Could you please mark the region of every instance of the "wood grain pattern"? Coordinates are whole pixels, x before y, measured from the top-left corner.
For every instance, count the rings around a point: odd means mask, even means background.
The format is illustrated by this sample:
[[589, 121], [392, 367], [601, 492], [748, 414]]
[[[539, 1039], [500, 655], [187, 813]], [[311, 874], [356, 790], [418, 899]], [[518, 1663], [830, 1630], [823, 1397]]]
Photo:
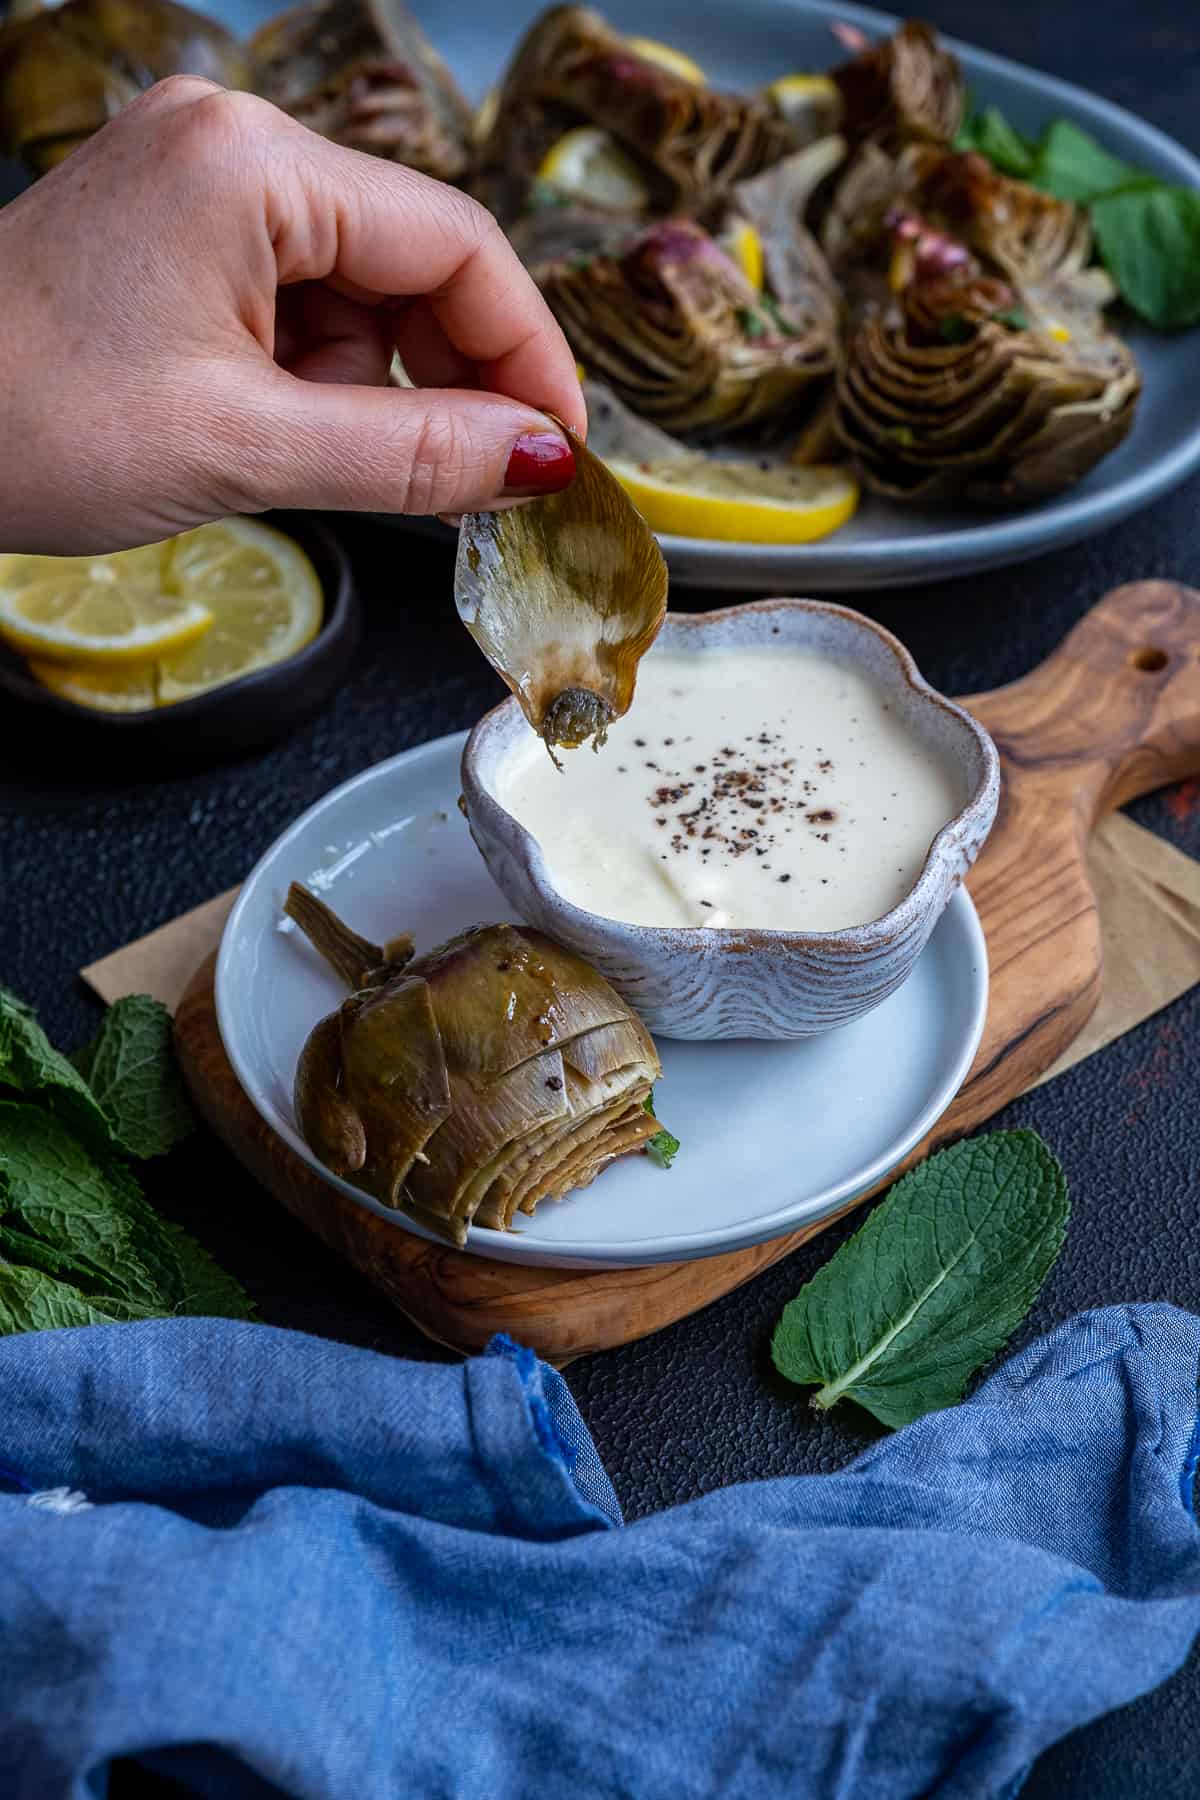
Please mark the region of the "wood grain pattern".
[[[1016, 683], [965, 701], [992, 734], [1001, 755], [1004, 782], [998, 823], [968, 883], [987, 937], [992, 972], [988, 1019], [975, 1065], [952, 1107], [904, 1166], [982, 1124], [1048, 1067], [1082, 1027], [1100, 997], [1100, 930], [1086, 865], [1087, 835], [1105, 813], [1169, 781], [1200, 772], [1200, 593], [1157, 580], [1123, 586], [1098, 603], [1043, 665]], [[419, 1240], [323, 1184], [263, 1122], [239, 1088], [219, 1040], [213, 1001], [213, 957], [194, 976], [176, 1012], [176, 1038], [185, 1074], [201, 1114], [257, 1179], [331, 1247], [362, 1271], [431, 1338], [466, 1352], [480, 1348], [497, 1330], [507, 1330], [555, 1363], [645, 1336], [741, 1285], [833, 1221], [829, 1219], [749, 1250], [683, 1263], [598, 1273], [530, 1268], [490, 1261]]]

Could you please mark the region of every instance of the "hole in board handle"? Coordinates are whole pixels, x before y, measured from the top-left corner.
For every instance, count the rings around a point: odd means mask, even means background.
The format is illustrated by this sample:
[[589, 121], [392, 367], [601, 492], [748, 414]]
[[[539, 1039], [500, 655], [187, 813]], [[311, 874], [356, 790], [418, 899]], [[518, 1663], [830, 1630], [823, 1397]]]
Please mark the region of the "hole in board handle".
[[1130, 659], [1131, 666], [1142, 672], [1159, 672], [1167, 666], [1170, 660], [1168, 653], [1157, 647], [1145, 646], [1132, 653]]

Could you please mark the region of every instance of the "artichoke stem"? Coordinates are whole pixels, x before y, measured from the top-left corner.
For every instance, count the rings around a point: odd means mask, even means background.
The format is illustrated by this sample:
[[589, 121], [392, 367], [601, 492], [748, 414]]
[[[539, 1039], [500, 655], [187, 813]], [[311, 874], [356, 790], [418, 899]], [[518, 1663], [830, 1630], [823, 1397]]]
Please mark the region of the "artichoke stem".
[[[300, 928], [312, 944], [353, 992], [369, 985], [378, 985], [396, 970], [388, 964], [384, 948], [361, 937], [342, 922], [332, 910], [300, 883], [291, 882], [284, 911]], [[412, 948], [410, 938], [404, 962], [411, 958]]]

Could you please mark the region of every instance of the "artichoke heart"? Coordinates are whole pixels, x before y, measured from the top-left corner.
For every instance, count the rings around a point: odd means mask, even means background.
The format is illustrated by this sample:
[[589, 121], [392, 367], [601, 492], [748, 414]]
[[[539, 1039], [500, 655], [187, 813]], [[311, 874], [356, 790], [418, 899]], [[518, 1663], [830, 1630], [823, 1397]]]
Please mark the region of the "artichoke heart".
[[965, 92], [958, 60], [941, 45], [934, 30], [925, 22], [909, 20], [889, 38], [864, 50], [830, 74], [841, 98], [840, 131], [855, 144], [869, 140], [893, 149], [912, 143], [951, 144], [958, 130], [964, 113]]
[[414, 960], [409, 939], [398, 940], [394, 953], [359, 938], [307, 889], [293, 883], [285, 909], [354, 992], [314, 1027], [301, 1054], [295, 1080], [295, 1111], [303, 1138], [329, 1169], [462, 1247], [471, 1223], [507, 1231], [516, 1215], [589, 1184], [616, 1157], [644, 1146], [661, 1128], [646, 1106], [661, 1069], [655, 1046], [637, 1015], [593, 968], [537, 931], [509, 924], [474, 927]]
[[766, 302], [716, 242], [691, 220], [671, 218], [637, 233], [615, 253], [570, 257], [537, 271], [544, 294], [580, 361], [637, 413], [667, 431], [722, 436], [794, 411], [799, 400], [831, 375], [837, 360], [837, 302], [817, 265], [821, 254], [812, 246], [813, 265], [790, 289], [787, 309]]
[[442, 180], [455, 183], [463, 177], [470, 161], [473, 114], [446, 66], [401, 0], [311, 0], [262, 25], [248, 46], [257, 91], [312, 129], [338, 143], [394, 160]]
[[554, 144], [573, 128], [586, 124], [607, 131], [644, 174], [654, 210], [692, 213], [717, 204], [733, 183], [758, 171], [796, 147], [796, 138], [785, 117], [764, 98], [717, 92], [639, 52], [636, 44], [612, 30], [597, 12], [578, 6], [556, 6], [541, 15], [526, 33], [505, 75], [490, 124], [480, 144], [472, 188], [507, 227], [529, 203], [541, 165]]
[[626, 713], [633, 699], [639, 661], [658, 633], [666, 612], [667, 570], [656, 541], [616, 478], [579, 440], [573, 440], [577, 474], [565, 491], [499, 512], [466, 514], [461, 525], [455, 579], [455, 599], [462, 621], [519, 702], [529, 722], [553, 755], [556, 746], [603, 745], [609, 724]]
[[23, 159], [36, 176], [47, 171], [142, 92], [172, 74], [196, 74], [230, 88], [245, 85], [245, 64], [237, 42], [220, 24], [170, 0], [69, 0], [62, 6], [13, 19], [0, 30], [0, 149]]
[[945, 152], [926, 148], [912, 150], [900, 165], [901, 185], [922, 217], [960, 237], [964, 243], [1010, 279], [1018, 282], [1073, 275], [1086, 269], [1091, 253], [1091, 230], [1086, 210], [1018, 180], [1000, 174], [977, 152]]
[[896, 498], [1010, 504], [1051, 496], [1079, 479], [1124, 438], [1130, 428], [1141, 383], [1134, 358], [1120, 339], [1105, 329], [1099, 310], [1085, 311], [1067, 283], [1018, 289], [968, 263], [912, 281], [892, 307], [870, 311], [853, 337], [839, 383], [837, 429], [874, 491]]

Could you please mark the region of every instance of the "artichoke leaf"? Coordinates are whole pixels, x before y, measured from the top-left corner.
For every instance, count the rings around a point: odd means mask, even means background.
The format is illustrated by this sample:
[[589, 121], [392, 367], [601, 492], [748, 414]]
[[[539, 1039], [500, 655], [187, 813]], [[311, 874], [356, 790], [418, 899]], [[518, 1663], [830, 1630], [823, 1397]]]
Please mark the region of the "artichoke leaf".
[[638, 663], [659, 632], [666, 611], [667, 571], [655, 539], [615, 478], [581, 441], [575, 439], [576, 476], [565, 491], [497, 513], [467, 514], [462, 521], [455, 574], [455, 598], [460, 617], [553, 755], [556, 745], [574, 749], [589, 740], [599, 749], [612, 722], [626, 713], [633, 700]]
[[299, 1060], [295, 1085], [295, 1107], [301, 1134], [329, 1168], [344, 1178], [362, 1169], [366, 1159], [366, 1134], [358, 1109], [342, 1092], [342, 1019], [337, 1012], [321, 1020], [308, 1037]]
[[377, 990], [348, 999], [341, 1010], [342, 1093], [361, 1121], [366, 1145], [361, 1184], [390, 1207], [400, 1206], [402, 1189], [418, 1159], [424, 1159], [427, 1145], [451, 1114], [453, 1101], [445, 1054], [428, 983], [419, 977], [402, 977]]

